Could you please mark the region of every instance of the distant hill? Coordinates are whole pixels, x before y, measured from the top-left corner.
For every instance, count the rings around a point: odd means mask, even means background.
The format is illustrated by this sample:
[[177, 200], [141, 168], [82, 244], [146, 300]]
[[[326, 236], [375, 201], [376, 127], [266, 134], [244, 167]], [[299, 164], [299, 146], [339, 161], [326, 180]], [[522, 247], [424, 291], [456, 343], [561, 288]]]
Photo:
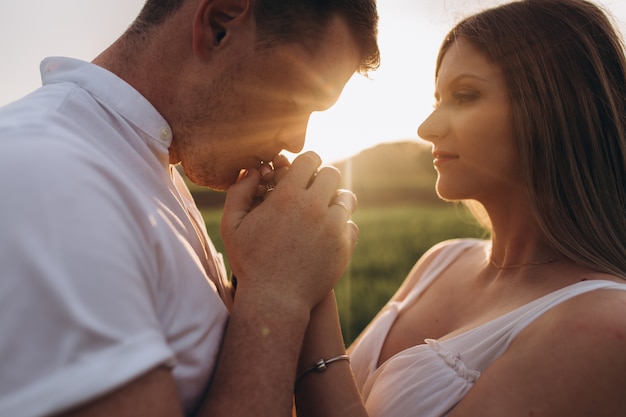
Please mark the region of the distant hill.
[[432, 164], [431, 146], [413, 141], [406, 141], [381, 144], [365, 150], [346, 160], [333, 164], [343, 172], [344, 186], [354, 191], [357, 195], [360, 205], [396, 204], [405, 202], [416, 203], [431, 203], [439, 201], [434, 189], [436, 178], [436, 173]]
[[[350, 158], [331, 164], [342, 171], [344, 182], [341, 187], [352, 189], [357, 195], [360, 206], [366, 206], [405, 203], [439, 203], [434, 189], [436, 174], [432, 164], [432, 159], [430, 146], [416, 141], [401, 141], [390, 143], [380, 144], [365, 150]], [[225, 194], [212, 191], [205, 188], [190, 184], [190, 188], [199, 207], [214, 207], [223, 204]]]

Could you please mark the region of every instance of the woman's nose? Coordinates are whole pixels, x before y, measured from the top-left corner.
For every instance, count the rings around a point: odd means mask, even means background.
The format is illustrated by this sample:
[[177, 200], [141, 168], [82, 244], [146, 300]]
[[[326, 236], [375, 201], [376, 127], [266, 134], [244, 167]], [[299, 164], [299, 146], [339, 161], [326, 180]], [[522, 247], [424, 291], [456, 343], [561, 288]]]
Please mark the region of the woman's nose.
[[427, 141], [432, 142], [445, 135], [448, 129], [447, 124], [443, 115], [441, 109], [435, 109], [422, 123], [418, 128], [417, 132], [418, 136]]

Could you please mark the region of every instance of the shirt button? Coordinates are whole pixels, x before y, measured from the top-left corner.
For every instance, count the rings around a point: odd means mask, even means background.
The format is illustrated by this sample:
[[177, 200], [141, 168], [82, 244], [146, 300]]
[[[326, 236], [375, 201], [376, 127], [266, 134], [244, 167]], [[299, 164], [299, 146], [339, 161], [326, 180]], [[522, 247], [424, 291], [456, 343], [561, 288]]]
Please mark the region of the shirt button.
[[166, 141], [167, 141], [171, 140], [172, 136], [172, 132], [170, 128], [166, 127], [165, 127], [160, 130], [160, 136], [161, 140]]

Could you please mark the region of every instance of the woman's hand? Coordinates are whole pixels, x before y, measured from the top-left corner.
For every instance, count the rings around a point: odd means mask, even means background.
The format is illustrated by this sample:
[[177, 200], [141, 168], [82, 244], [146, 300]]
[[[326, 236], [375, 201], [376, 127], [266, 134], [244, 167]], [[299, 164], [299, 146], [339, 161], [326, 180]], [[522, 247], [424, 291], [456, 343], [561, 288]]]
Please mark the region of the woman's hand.
[[313, 309], [305, 337], [302, 345], [297, 374], [303, 376], [297, 379], [295, 388], [297, 417], [368, 417], [357, 387], [348, 361], [341, 360], [330, 363], [323, 372], [307, 372], [315, 363], [321, 359], [327, 360], [345, 354], [344, 342], [342, 337], [335, 297], [332, 291]]

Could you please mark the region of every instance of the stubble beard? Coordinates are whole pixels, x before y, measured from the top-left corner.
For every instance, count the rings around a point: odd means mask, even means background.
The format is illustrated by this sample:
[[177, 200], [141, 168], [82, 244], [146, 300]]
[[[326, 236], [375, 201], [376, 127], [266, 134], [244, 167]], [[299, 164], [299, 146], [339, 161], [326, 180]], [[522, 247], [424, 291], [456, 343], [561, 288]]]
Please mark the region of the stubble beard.
[[186, 136], [177, 137], [177, 146], [173, 146], [170, 152], [170, 162], [180, 163], [186, 176], [195, 184], [209, 188], [218, 191], [225, 191], [236, 179], [235, 173], [232, 178], [225, 178], [225, 174], [220, 174], [220, 156], [206, 144], [193, 143], [190, 137]]
[[[233, 107], [233, 94], [239, 65], [224, 78], [209, 85], [198, 86], [192, 89], [193, 93], [184, 99], [187, 104], [185, 109], [177, 112], [175, 136], [170, 149], [170, 163], [181, 164], [186, 176], [195, 184], [207, 187], [217, 191], [225, 191], [238, 180], [239, 172], [236, 167], [231, 167], [229, 150], [224, 154], [224, 149], [229, 149], [232, 145], [225, 147], [223, 136], [233, 134], [227, 128], [225, 132], [221, 129], [228, 119], [228, 115], [236, 114], [242, 110], [238, 107]], [[237, 106], [239, 102], [235, 100]]]

